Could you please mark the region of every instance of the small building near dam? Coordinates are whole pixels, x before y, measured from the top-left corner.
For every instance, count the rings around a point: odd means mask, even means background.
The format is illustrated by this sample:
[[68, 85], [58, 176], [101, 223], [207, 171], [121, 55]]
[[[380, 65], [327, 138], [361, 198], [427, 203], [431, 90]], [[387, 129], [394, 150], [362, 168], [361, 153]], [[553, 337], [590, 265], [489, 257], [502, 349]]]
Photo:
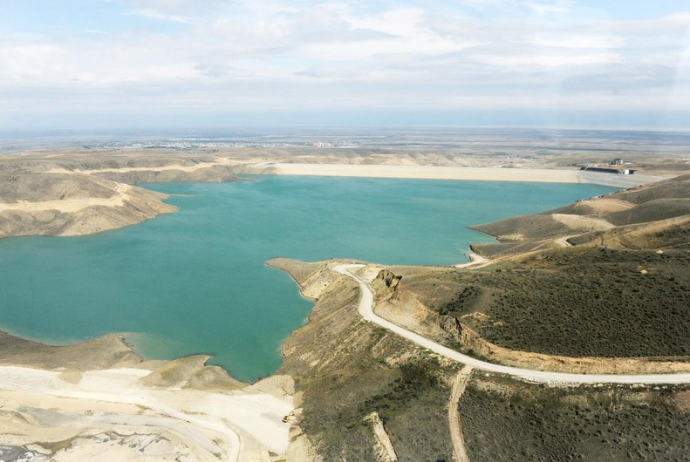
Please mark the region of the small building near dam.
[[634, 174], [636, 170], [611, 167], [586, 166], [580, 168], [581, 171], [585, 171], [596, 172], [617, 174], [628, 175]]

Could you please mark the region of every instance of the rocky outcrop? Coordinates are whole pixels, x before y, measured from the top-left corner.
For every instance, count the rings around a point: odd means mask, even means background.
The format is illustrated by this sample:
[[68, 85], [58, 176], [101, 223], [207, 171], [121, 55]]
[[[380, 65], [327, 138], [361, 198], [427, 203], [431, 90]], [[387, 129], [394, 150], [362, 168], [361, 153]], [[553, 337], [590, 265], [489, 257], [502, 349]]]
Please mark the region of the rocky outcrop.
[[398, 286], [396, 290], [392, 291], [388, 296], [380, 297], [374, 309], [376, 314], [407, 329], [418, 333], [421, 335], [432, 338], [444, 338], [449, 337], [444, 329], [444, 319], [436, 312], [430, 309], [418, 300], [413, 293]]
[[442, 329], [452, 337], [455, 341], [460, 342], [462, 338], [462, 326], [460, 322], [457, 318], [453, 316], [448, 315], [442, 317], [440, 325]]
[[386, 431], [382, 420], [377, 412], [373, 412], [366, 416], [363, 420], [371, 425], [375, 438], [374, 450], [377, 462], [396, 462], [398, 459], [391, 441], [390, 437]]
[[371, 282], [371, 286], [374, 291], [376, 298], [380, 300], [387, 298], [394, 294], [400, 285], [400, 282], [403, 276], [396, 276], [392, 271], [385, 269], [381, 269], [376, 278]]

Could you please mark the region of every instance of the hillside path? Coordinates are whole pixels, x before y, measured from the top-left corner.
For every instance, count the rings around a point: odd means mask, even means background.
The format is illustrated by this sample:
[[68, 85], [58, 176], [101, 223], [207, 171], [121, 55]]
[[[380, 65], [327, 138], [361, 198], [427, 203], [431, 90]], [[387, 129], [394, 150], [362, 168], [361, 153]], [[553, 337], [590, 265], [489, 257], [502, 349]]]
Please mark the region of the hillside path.
[[384, 319], [374, 313], [374, 296], [369, 281], [353, 274], [349, 271], [367, 266], [362, 264], [341, 264], [334, 267], [335, 271], [353, 279], [358, 283], [362, 293], [358, 310], [364, 320], [374, 323], [411, 341], [418, 345], [450, 359], [464, 364], [478, 370], [504, 374], [540, 383], [570, 385], [607, 383], [614, 384], [690, 384], [690, 373], [633, 375], [599, 374], [581, 374], [554, 372], [526, 369], [490, 363], [461, 353], [446, 347]]
[[461, 417], [459, 411], [459, 402], [461, 397], [464, 392], [467, 382], [473, 369], [469, 366], [465, 366], [457, 375], [452, 388], [451, 397], [449, 401], [449, 424], [451, 439], [453, 447], [453, 457], [456, 462], [470, 462], [470, 460], [465, 447], [461, 421]]

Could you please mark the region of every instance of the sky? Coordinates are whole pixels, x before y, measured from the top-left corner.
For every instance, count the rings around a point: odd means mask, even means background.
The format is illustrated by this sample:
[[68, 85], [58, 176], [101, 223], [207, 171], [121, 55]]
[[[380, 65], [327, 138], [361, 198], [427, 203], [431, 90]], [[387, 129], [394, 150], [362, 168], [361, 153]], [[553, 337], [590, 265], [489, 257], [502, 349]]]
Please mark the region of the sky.
[[289, 0], [0, 0], [0, 129], [91, 129], [218, 128], [234, 126], [463, 126], [690, 129], [690, 3], [686, 0], [608, 0], [362, 0], [340, 1]]

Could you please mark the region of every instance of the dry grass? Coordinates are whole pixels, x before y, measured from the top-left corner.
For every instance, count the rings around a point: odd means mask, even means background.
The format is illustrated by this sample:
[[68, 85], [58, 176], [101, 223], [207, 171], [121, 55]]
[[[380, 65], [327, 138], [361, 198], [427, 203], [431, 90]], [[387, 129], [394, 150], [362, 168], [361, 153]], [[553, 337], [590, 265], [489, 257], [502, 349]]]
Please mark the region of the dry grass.
[[633, 389], [621, 386], [600, 388], [582, 386], [573, 389], [553, 388], [522, 383], [514, 380], [484, 377], [469, 383], [459, 405], [465, 440], [471, 461], [497, 461], [519, 460], [542, 461], [590, 460], [597, 461], [670, 461], [685, 460], [690, 450], [690, 421], [688, 411], [676, 405], [677, 397], [686, 391], [675, 389]]

